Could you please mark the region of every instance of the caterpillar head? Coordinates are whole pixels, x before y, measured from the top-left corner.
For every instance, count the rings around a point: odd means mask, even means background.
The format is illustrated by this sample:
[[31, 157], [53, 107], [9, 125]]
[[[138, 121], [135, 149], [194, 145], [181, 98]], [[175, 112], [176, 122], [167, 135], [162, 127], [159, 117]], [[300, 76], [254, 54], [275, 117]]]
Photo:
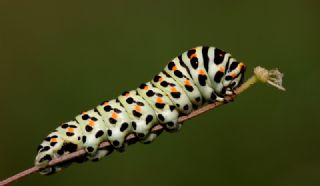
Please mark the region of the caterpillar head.
[[232, 90], [236, 88], [242, 84], [244, 78], [244, 74], [246, 70], [246, 66], [244, 63], [236, 61], [235, 59], [231, 58], [228, 67], [227, 67], [228, 69], [224, 77], [223, 82], [223, 89], [226, 90]]

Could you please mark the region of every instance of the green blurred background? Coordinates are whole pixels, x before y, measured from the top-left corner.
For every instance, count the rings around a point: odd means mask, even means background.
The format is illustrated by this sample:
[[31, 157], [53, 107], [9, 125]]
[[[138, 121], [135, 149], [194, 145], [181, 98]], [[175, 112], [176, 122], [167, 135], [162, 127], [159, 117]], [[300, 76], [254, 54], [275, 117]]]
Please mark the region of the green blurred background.
[[128, 148], [125, 153], [115, 153], [98, 163], [75, 164], [61, 173], [48, 177], [34, 174], [12, 185], [79, 185], [140, 185], [166, 185], [273, 186], [307, 186], [320, 185], [320, 162], [319, 81], [319, 27], [320, 10], [319, 2], [314, 0], [226, 1], [187, 0], [183, 1], [18, 1], [1, 0], [0, 5], [0, 78], [1, 90], [0, 94], [1, 142], [0, 165], [0, 179], [5, 178], [33, 165], [36, 148], [45, 136], [62, 122], [69, 120], [82, 111], [89, 109], [104, 100], [113, 98], [126, 89], [133, 89], [142, 82], [149, 80], [164, 67], [167, 61], [188, 49], [200, 45], [215, 46], [230, 52], [238, 59], [243, 60], [248, 66], [247, 77], [251, 74], [253, 67], [260, 65], [268, 68], [279, 67], [285, 74], [284, 84], [288, 92], [281, 92], [266, 85], [258, 85], [243, 94], [234, 102], [189, 121], [178, 134], [164, 134], [151, 145], [137, 144]]

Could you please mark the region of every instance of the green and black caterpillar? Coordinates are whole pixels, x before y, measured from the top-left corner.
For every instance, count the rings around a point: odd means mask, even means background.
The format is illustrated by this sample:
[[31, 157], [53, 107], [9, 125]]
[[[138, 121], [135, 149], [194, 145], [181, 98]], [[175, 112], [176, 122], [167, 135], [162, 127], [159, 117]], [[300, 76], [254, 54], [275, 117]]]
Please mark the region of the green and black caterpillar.
[[[115, 99], [105, 101], [93, 109], [82, 113], [73, 120], [62, 124], [45, 138], [38, 148], [38, 153], [35, 160], [35, 165], [43, 168], [40, 172], [41, 174], [48, 175], [58, 171], [68, 165], [50, 167], [46, 167], [50, 160], [57, 158], [65, 154], [84, 148], [87, 152], [85, 160], [98, 160], [109, 154], [114, 150], [123, 151], [127, 145], [125, 139], [128, 134], [133, 133], [137, 136], [142, 143], [149, 143], [156, 139], [158, 134], [149, 132], [155, 124], [162, 124], [168, 132], [173, 132], [178, 131], [181, 125], [177, 122], [179, 116], [188, 114], [194, 110], [206, 104], [218, 101], [224, 101], [223, 96], [233, 94], [233, 90], [239, 86], [243, 80], [246, 68], [245, 64], [239, 62], [228, 53], [217, 48], [200, 46], [189, 50], [170, 61], [165, 68], [149, 82], [141, 84], [137, 89], [125, 92]], [[104, 141], [108, 141], [112, 144], [112, 148], [104, 149], [98, 149], [99, 144]]]

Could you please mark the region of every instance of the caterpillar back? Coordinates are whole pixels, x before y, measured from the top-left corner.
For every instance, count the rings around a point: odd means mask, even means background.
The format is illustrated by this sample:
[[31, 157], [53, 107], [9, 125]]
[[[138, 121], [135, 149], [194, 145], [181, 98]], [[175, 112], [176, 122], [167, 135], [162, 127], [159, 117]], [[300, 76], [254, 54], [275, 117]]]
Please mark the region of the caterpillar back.
[[[71, 121], [62, 124], [45, 138], [38, 148], [38, 153], [35, 160], [35, 165], [42, 167], [41, 174], [48, 175], [56, 172], [69, 165], [71, 162], [51, 167], [47, 167], [49, 161], [56, 158], [83, 148], [86, 150], [87, 154], [85, 158], [75, 160], [81, 162], [88, 160], [99, 160], [115, 150], [124, 151], [127, 145], [125, 139], [128, 134], [133, 133], [137, 136], [142, 143], [150, 143], [155, 140], [158, 135], [150, 132], [153, 126], [157, 124], [163, 125], [168, 132], [175, 132], [179, 130], [181, 126], [178, 122], [179, 116], [188, 114], [194, 110], [206, 104], [218, 101], [224, 101], [223, 96], [233, 94], [233, 90], [241, 84], [244, 77], [246, 66], [242, 63], [231, 57], [231, 54], [217, 48], [200, 46], [187, 51], [170, 61], [164, 69], [154, 77], [151, 81], [141, 84], [136, 90], [126, 91], [116, 98], [103, 102], [94, 109], [84, 112], [77, 116]], [[112, 144], [112, 148], [102, 149], [98, 149], [98, 145], [104, 141], [108, 141]]]

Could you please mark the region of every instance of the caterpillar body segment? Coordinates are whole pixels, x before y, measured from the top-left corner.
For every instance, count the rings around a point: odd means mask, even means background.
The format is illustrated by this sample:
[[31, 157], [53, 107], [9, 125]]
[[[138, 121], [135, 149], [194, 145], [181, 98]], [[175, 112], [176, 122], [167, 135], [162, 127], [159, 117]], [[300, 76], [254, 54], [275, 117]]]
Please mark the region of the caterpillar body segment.
[[[223, 96], [232, 94], [234, 89], [238, 87], [242, 82], [246, 68], [245, 64], [239, 62], [228, 53], [217, 48], [200, 46], [187, 51], [172, 60], [165, 66], [164, 70], [158, 73], [151, 81], [141, 84], [136, 90], [126, 91], [115, 99], [105, 101], [93, 109], [76, 116], [74, 120], [62, 124], [55, 130], [48, 135], [38, 147], [38, 153], [35, 160], [35, 165], [42, 167], [41, 174], [48, 175], [57, 172], [68, 166], [71, 162], [51, 167], [46, 167], [51, 160], [83, 148], [86, 150], [87, 154], [85, 158], [73, 160], [77, 162], [82, 162], [88, 160], [98, 160], [113, 152], [113, 150], [124, 151], [127, 145], [126, 138], [130, 133], [134, 133], [142, 143], [150, 143], [155, 140], [160, 133], [155, 134], [150, 132], [153, 126], [157, 124], [163, 125], [166, 130], [172, 132], [178, 131], [182, 125], [178, 123], [179, 116], [188, 114], [194, 110], [206, 104], [217, 101], [223, 101]], [[102, 141], [109, 141], [112, 146], [108, 148], [102, 149], [97, 148]]]
[[155, 86], [161, 90], [166, 93], [166, 94], [174, 103], [177, 109], [180, 113], [187, 114], [191, 112], [192, 110], [192, 104], [189, 98], [182, 87], [180, 87], [176, 81], [168, 75], [162, 72], [161, 72], [156, 76], [154, 77], [152, 82]]
[[194, 81], [190, 75], [189, 69], [188, 69], [183, 61], [181, 56], [175, 58], [171, 61], [168, 64], [165, 68], [164, 71], [175, 80], [180, 87], [182, 87], [193, 105], [194, 109], [202, 105], [203, 101], [202, 96]]
[[174, 131], [178, 129], [179, 129], [178, 119], [179, 115], [179, 113], [176, 109], [176, 107], [173, 102], [169, 99], [163, 91], [156, 87], [152, 84], [152, 83], [148, 82], [144, 84], [141, 84], [140, 86], [137, 90], [140, 95], [146, 100], [155, 112], [158, 120], [160, 124], [165, 124], [166, 128], [170, 131], [170, 130]]
[[105, 122], [105, 126], [107, 129], [107, 137], [111, 144], [117, 149], [121, 151], [125, 150], [126, 144], [124, 142], [127, 135], [132, 132], [132, 127], [131, 120], [124, 107], [120, 104], [119, 100], [114, 99], [112, 100], [103, 102], [103, 103], [98, 106], [97, 105], [97, 110], [101, 115], [102, 118]]
[[138, 94], [136, 90], [131, 90], [133, 91], [128, 91], [119, 96], [118, 98], [121, 104], [122, 104], [129, 114], [129, 116], [132, 120], [131, 124], [133, 129], [133, 132], [137, 134], [137, 136], [141, 139], [145, 139], [149, 134], [150, 129], [155, 125], [158, 121], [156, 117], [156, 114], [149, 104], [139, 95]]
[[223, 83], [222, 79], [226, 72], [228, 64], [228, 62], [230, 63], [231, 54], [225, 52], [219, 49], [210, 47], [208, 50], [208, 68], [207, 66], [210, 81], [211, 81], [212, 86], [216, 94], [222, 96], [224, 95], [222, 81]]
[[209, 78], [208, 77], [208, 73], [205, 69], [205, 61], [208, 58], [204, 58], [202, 53], [204, 49], [203, 47], [198, 47], [190, 50], [182, 54], [182, 59], [188, 68], [191, 76], [202, 95], [202, 96], [205, 100], [206, 101], [212, 102], [216, 100], [215, 92], [214, 91]]
[[107, 132], [107, 128], [105, 127], [105, 123], [102, 118], [100, 114], [95, 108], [94, 110], [90, 110], [79, 115], [75, 118], [80, 128], [83, 133], [82, 140], [83, 145], [88, 153], [89, 160], [90, 159], [96, 159], [95, 155], [97, 154], [98, 146], [101, 142], [105, 141], [108, 139], [106, 134]]

